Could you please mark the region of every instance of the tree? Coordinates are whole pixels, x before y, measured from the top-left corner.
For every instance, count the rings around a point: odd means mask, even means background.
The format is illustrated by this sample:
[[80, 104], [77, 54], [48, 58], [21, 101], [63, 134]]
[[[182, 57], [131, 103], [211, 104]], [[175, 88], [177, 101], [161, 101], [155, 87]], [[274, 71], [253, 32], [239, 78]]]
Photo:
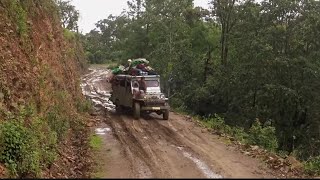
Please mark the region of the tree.
[[78, 25], [79, 15], [79, 11], [74, 8], [76, 7], [70, 4], [71, 0], [56, 0], [56, 2], [58, 5], [61, 19], [63, 28], [69, 29], [69, 30], [78, 32]]
[[222, 30], [221, 37], [221, 61], [224, 66], [226, 66], [228, 62], [229, 43], [229, 39], [231, 31], [235, 25], [237, 21], [236, 14], [237, 10], [236, 9], [237, 5], [236, 4], [237, 0], [214, 0], [210, 3], [213, 5], [213, 13], [217, 18], [218, 21], [221, 25], [221, 32]]

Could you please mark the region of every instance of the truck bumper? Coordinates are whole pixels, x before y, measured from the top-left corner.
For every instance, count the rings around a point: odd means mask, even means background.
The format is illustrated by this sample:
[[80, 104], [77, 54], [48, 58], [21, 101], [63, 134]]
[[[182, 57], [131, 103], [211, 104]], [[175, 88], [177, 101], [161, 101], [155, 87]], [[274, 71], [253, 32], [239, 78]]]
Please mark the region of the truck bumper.
[[140, 110], [145, 111], [157, 111], [168, 110], [171, 108], [167, 106], [151, 106], [153, 107], [148, 106], [144, 106], [140, 108], [142, 109]]

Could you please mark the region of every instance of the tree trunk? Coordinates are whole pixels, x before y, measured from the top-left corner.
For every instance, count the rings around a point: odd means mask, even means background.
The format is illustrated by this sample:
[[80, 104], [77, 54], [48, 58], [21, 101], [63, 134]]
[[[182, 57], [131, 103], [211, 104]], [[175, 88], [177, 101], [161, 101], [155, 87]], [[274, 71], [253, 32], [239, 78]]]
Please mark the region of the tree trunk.
[[225, 56], [225, 50], [226, 46], [225, 48], [226, 44], [225, 42], [226, 40], [226, 35], [225, 37], [226, 31], [225, 25], [223, 22], [222, 27], [221, 42], [221, 61], [222, 65], [223, 65], [227, 64], [224, 62], [226, 61]]
[[206, 83], [207, 79], [207, 77], [209, 69], [209, 63], [211, 59], [211, 47], [209, 44], [208, 49], [208, 57], [206, 58], [204, 70], [204, 83]]

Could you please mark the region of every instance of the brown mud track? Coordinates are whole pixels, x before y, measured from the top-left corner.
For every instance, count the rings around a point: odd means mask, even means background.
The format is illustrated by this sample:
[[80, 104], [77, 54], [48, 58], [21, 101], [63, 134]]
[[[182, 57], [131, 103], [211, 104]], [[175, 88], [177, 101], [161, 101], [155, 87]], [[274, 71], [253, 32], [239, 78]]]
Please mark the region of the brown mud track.
[[102, 169], [105, 178], [121, 178], [125, 177], [132, 178], [270, 178], [274, 177], [272, 171], [267, 168], [265, 164], [256, 159], [244, 155], [223, 143], [218, 137], [208, 132], [183, 116], [173, 112], [170, 113], [170, 119], [166, 121], [156, 114], [145, 115], [139, 120], [135, 120], [129, 112], [117, 115], [114, 111], [114, 105], [109, 101], [110, 95], [110, 85], [107, 81], [107, 76], [110, 75], [110, 70], [95, 68], [90, 73], [83, 77], [82, 88], [85, 95], [93, 101], [97, 110], [104, 113], [105, 119], [105, 125], [112, 129], [110, 132], [100, 135], [105, 137], [104, 145], [110, 152], [98, 160], [106, 161]]

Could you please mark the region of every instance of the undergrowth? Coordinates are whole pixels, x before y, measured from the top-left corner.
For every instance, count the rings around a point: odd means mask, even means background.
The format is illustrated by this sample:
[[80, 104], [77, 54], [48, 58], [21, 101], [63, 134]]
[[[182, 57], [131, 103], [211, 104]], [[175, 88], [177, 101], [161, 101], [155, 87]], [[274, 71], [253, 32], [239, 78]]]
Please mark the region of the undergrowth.
[[318, 175], [319, 177], [320, 173], [320, 156], [312, 158], [311, 157], [308, 161], [307, 160], [304, 164], [305, 169], [308, 174], [309, 172], [309, 174], [314, 176]]
[[[244, 144], [257, 145], [262, 147], [272, 152], [276, 153], [282, 157], [284, 156], [283, 154], [287, 155], [288, 152], [278, 151], [278, 143], [275, 132], [275, 128], [268, 124], [262, 125], [258, 119], [252, 124], [251, 128], [247, 131], [240, 127], [232, 127], [226, 124], [223, 118], [215, 114], [215, 115], [207, 118], [195, 117], [200, 120], [200, 123], [207, 127], [211, 128], [220, 133], [223, 133], [233, 137], [236, 140]], [[305, 172], [312, 176], [320, 175], [320, 157], [310, 157], [310, 159], [303, 163]]]
[[22, 107], [19, 113], [10, 117], [0, 124], [0, 160], [9, 170], [8, 176], [13, 177], [24, 177], [29, 175], [38, 177], [41, 169], [51, 165], [56, 158], [57, 133], [51, 129], [49, 127], [46, 120], [36, 115], [34, 108], [28, 107]]
[[17, 30], [19, 34], [22, 38], [26, 38], [28, 35], [27, 15], [27, 13], [22, 6], [20, 2], [20, 1], [15, 0], [11, 0], [9, 4], [8, 12], [10, 16], [11, 17], [13, 22], [16, 23], [17, 27]]
[[[66, 138], [67, 131], [71, 128], [76, 131], [84, 131], [84, 121], [77, 112], [71, 113], [70, 109], [68, 109], [67, 96], [66, 92], [57, 92], [55, 98], [58, 102], [49, 109], [45, 115], [40, 115], [34, 106], [21, 106], [17, 114], [9, 112], [5, 113], [7, 115], [5, 119], [0, 120], [0, 163], [3, 163], [9, 171], [8, 177], [39, 177], [42, 170], [51, 166], [58, 156], [57, 152], [58, 144]], [[79, 102], [78, 112], [85, 112], [92, 107], [88, 102]], [[94, 145], [98, 145], [98, 141], [96, 139]]]
[[90, 147], [94, 149], [95, 150], [99, 150], [101, 148], [102, 144], [102, 140], [100, 136], [95, 135], [91, 135], [90, 140]]
[[79, 113], [80, 112], [85, 113], [90, 111], [92, 107], [92, 105], [91, 101], [87, 100], [85, 100], [77, 99], [76, 102], [76, 107]]
[[217, 115], [215, 115], [210, 117], [203, 119], [205, 123], [204, 124], [209, 127], [221, 133], [224, 133], [232, 136], [237, 140], [243, 143], [248, 144], [257, 145], [269, 150], [270, 151], [275, 151], [278, 147], [275, 131], [275, 128], [270, 126], [265, 126], [263, 127], [259, 121], [257, 119], [247, 133], [244, 129], [245, 128], [234, 126], [236, 127], [232, 127], [226, 124], [223, 118]]
[[76, 37], [76, 33], [73, 32], [67, 29], [63, 29], [63, 34], [65, 38], [66, 39], [70, 41], [74, 40]]

